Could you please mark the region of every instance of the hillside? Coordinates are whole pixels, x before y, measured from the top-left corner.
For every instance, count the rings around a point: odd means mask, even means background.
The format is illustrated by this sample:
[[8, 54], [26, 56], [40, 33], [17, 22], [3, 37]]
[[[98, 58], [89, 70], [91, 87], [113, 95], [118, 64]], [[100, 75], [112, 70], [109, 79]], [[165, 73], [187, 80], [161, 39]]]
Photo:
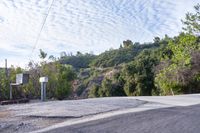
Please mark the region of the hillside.
[[14, 67], [10, 68], [10, 72], [8, 77], [5, 76], [5, 72], [1, 70], [0, 81], [0, 100], [9, 99], [9, 82], [15, 82], [16, 74], [28, 71], [30, 75], [29, 83], [13, 90], [14, 99], [23, 96], [31, 99], [40, 98], [40, 84], [38, 81], [39, 77], [48, 75], [49, 81], [47, 85], [47, 97], [50, 99], [73, 99], [93, 97], [131, 96], [139, 96], [168, 95], [183, 94], [200, 93], [200, 35], [199, 37], [200, 29], [199, 15], [200, 9], [200, 3], [195, 8], [196, 13], [187, 13], [185, 18], [183, 21], [183, 29], [177, 36], [171, 37], [166, 35], [163, 38], [155, 37], [152, 42], [144, 43], [135, 42], [128, 40], [123, 41], [121, 45], [119, 43], [119, 48], [108, 50], [98, 55], [94, 55], [90, 53], [82, 53], [78, 51], [76, 55], [70, 54], [57, 58], [52, 55], [51, 54], [47, 60], [47, 53], [40, 49], [40, 54], [41, 62], [29, 62], [28, 66], [26, 70], [19, 67], [15, 68]]

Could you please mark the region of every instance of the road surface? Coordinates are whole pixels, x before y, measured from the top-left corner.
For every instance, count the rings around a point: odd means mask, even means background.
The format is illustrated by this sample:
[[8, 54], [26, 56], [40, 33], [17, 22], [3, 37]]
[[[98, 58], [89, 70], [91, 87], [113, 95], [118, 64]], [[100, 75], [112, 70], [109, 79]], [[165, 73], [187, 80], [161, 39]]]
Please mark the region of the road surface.
[[196, 105], [183, 107], [175, 107], [158, 109], [132, 113], [124, 114], [107, 118], [99, 120], [87, 122], [87, 123], [78, 124], [59, 128], [48, 131], [48, 133], [199, 133], [200, 131], [200, 104]]
[[[114, 97], [100, 98], [77, 100], [51, 101], [44, 102], [36, 101], [25, 104], [20, 104], [0, 106], [0, 132], [7, 133], [16, 133], [31, 132], [36, 133], [53, 131], [60, 130], [57, 132], [74, 132], [78, 131], [87, 132], [124, 132], [132, 132], [137, 129], [137, 131], [146, 132], [144, 131], [150, 132], [149, 129], [153, 130], [155, 128], [159, 131], [168, 126], [171, 130], [170, 123], [176, 122], [180, 125], [181, 129], [187, 128], [186, 131], [190, 129], [189, 127], [199, 127], [193, 124], [199, 124], [197, 118], [200, 118], [200, 117], [195, 117], [193, 120], [193, 115], [197, 115], [194, 111], [182, 112], [188, 110], [189, 106], [200, 104], [200, 94], [196, 94], [194, 95], [164, 96], [126, 97]], [[187, 122], [188, 119], [184, 117], [191, 117], [191, 122]], [[178, 121], [186, 122], [185, 125], [176, 121]], [[179, 108], [187, 108], [183, 110]], [[146, 110], [153, 110], [149, 112]], [[147, 112], [140, 112], [142, 111], [147, 111]], [[162, 108], [164, 110], [159, 110]], [[177, 124], [172, 124], [173, 126]], [[173, 107], [175, 108], [168, 108]]]

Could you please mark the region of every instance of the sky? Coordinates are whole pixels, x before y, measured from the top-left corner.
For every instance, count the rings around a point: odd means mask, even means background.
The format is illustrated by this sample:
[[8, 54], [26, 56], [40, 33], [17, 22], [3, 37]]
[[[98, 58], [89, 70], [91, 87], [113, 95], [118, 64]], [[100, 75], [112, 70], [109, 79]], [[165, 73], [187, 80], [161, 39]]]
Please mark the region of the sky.
[[[53, 55], [59, 57], [60, 53], [64, 51], [67, 53], [79, 51], [84, 53], [89, 52], [93, 52], [95, 55], [111, 48], [118, 48], [123, 41], [124, 40], [130, 39], [134, 42], [151, 42], [155, 36], [162, 37], [166, 34], [170, 36], [178, 35], [181, 30], [182, 24], [180, 20], [185, 18], [185, 14], [189, 11], [193, 11], [193, 6], [197, 4], [200, 0], [54, 0], [51, 9], [48, 13], [50, 7], [53, 0], [0, 0], [0, 67], [4, 67], [4, 60], [7, 59], [9, 68], [11, 65], [24, 67], [28, 64], [29, 60], [33, 60], [38, 61], [39, 49], [41, 49], [48, 53], [48, 55]], [[39, 34], [44, 21], [47, 14], [48, 16], [41, 32], [38, 42], [36, 43], [37, 38]]]

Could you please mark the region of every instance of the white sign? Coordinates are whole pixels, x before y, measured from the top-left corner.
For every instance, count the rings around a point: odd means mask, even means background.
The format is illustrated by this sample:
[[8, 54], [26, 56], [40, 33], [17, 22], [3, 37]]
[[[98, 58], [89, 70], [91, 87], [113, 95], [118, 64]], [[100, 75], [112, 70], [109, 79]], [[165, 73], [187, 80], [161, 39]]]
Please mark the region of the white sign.
[[40, 77], [39, 81], [42, 82], [48, 82], [48, 77]]
[[21, 74], [16, 74], [16, 84], [27, 84], [29, 81], [29, 74], [19, 73]]

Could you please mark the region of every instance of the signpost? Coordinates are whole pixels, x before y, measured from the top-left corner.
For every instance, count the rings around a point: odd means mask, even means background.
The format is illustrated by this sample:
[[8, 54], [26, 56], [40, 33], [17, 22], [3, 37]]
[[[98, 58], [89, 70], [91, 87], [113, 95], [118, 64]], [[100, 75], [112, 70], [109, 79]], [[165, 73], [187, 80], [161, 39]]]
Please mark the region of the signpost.
[[10, 100], [14, 99], [13, 98], [12, 91], [12, 86], [15, 86], [19, 87], [20, 85], [27, 84], [29, 81], [29, 74], [19, 73], [21, 74], [16, 74], [16, 83], [10, 83]]
[[40, 80], [41, 86], [41, 101], [45, 101], [46, 99], [46, 88], [48, 80], [48, 77], [40, 77], [39, 82]]

